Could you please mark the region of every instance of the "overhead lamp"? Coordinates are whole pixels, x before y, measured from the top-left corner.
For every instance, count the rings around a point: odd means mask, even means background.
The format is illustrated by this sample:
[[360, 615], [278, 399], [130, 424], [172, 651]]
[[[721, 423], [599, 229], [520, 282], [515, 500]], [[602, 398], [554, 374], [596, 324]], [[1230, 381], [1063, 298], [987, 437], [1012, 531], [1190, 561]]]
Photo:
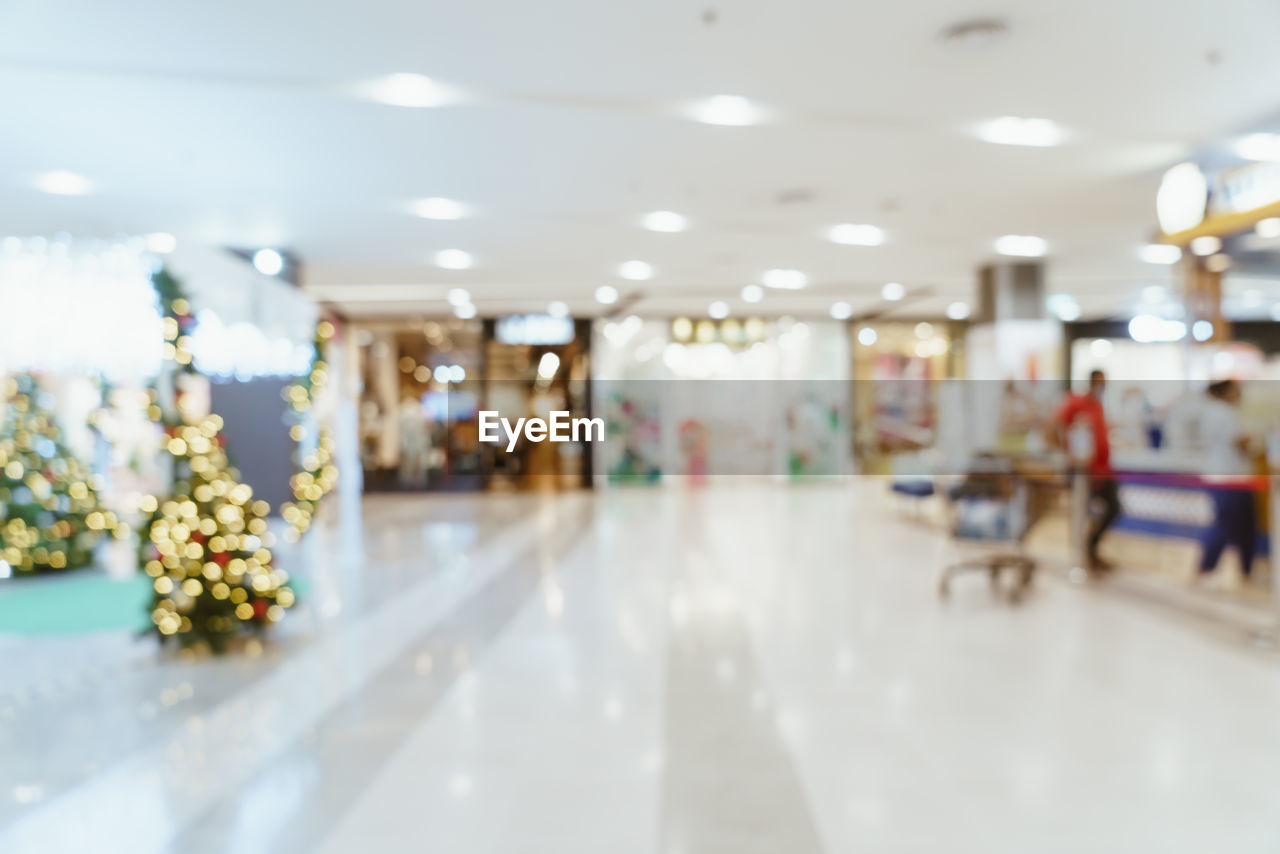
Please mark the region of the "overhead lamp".
[[971, 310], [968, 303], [961, 301], [957, 301], [949, 304], [946, 310], [946, 314], [949, 319], [956, 320], [963, 320], [968, 318]]
[[456, 270], [463, 270], [471, 268], [474, 264], [474, 260], [471, 254], [459, 249], [445, 249], [436, 253], [434, 257], [435, 265], [443, 269]]
[[1213, 337], [1214, 329], [1213, 323], [1207, 320], [1202, 319], [1195, 321], [1192, 326], [1191, 333], [1194, 340], [1198, 342], [1203, 342], [1207, 341]]
[[666, 233], [675, 233], [684, 231], [687, 227], [687, 220], [683, 215], [670, 211], [653, 211], [644, 217], [642, 221], [643, 227], [650, 231]]
[[1189, 246], [1193, 254], [1203, 257], [1215, 254], [1222, 249], [1222, 242], [1219, 237], [1212, 235], [1202, 235], [1191, 240]]
[[540, 358], [537, 369], [537, 374], [539, 378], [548, 381], [554, 377], [560, 365], [560, 358], [554, 351], [545, 351]]
[[764, 297], [764, 290], [760, 285], [750, 284], [743, 287], [741, 291], [741, 298], [748, 303], [758, 303], [762, 301]]
[[886, 233], [880, 227], [872, 225], [847, 223], [833, 226], [828, 231], [827, 236], [830, 241], [842, 245], [871, 246], [878, 246], [884, 243]]
[[1185, 162], [1169, 168], [1162, 177], [1156, 200], [1157, 218], [1162, 232], [1172, 234], [1190, 229], [1201, 223], [1205, 216], [1208, 197], [1208, 181], [1198, 165], [1192, 162]]
[[837, 301], [830, 306], [829, 313], [833, 319], [842, 321], [850, 318], [853, 313], [852, 305], [846, 301]]
[[714, 319], [723, 319], [729, 317], [730, 309], [726, 302], [722, 300], [716, 300], [711, 303], [708, 308], [708, 315]]
[[1163, 318], [1150, 314], [1143, 314], [1134, 317], [1129, 323], [1128, 328], [1131, 338], [1140, 343], [1166, 343], [1175, 342], [1182, 339], [1187, 333], [1186, 324], [1182, 321]]
[[563, 301], [556, 300], [549, 303], [547, 310], [548, 315], [561, 318], [569, 316], [569, 306]]
[[994, 244], [995, 251], [999, 254], [1006, 256], [1019, 257], [1043, 257], [1047, 251], [1047, 243], [1044, 238], [1032, 235], [1024, 235], [1010, 234], [998, 237]]
[[769, 269], [762, 276], [762, 282], [766, 287], [778, 289], [796, 290], [804, 288], [808, 283], [808, 276], [801, 271], [792, 269]]
[[637, 281], [647, 280], [653, 277], [653, 266], [643, 261], [636, 260], [632, 260], [623, 263], [618, 267], [618, 272], [621, 277], [628, 280]]
[[385, 75], [365, 82], [354, 87], [356, 94], [376, 102], [393, 106], [417, 108], [435, 107], [458, 100], [459, 94], [455, 89], [440, 84], [425, 75], [415, 73], [400, 72]]
[[1170, 265], [1178, 262], [1182, 256], [1181, 247], [1169, 244], [1149, 244], [1141, 247], [1138, 254], [1141, 260], [1151, 264]]
[[35, 186], [40, 190], [47, 193], [58, 195], [83, 195], [89, 193], [93, 188], [93, 183], [87, 178], [76, 173], [65, 170], [55, 170], [38, 175], [35, 180]]
[[410, 209], [413, 214], [426, 219], [447, 221], [460, 219], [468, 215], [469, 211], [467, 206], [457, 201], [439, 197], [420, 199], [410, 204]]
[[471, 319], [475, 317], [477, 313], [476, 307], [470, 303], [464, 303], [454, 306], [454, 312], [455, 316], [461, 319]]
[[262, 274], [270, 276], [278, 275], [283, 270], [284, 260], [280, 253], [274, 249], [264, 248], [256, 251], [252, 257], [253, 266]]
[[997, 144], [1036, 147], [1051, 147], [1060, 143], [1063, 135], [1060, 127], [1051, 120], [1043, 118], [1027, 118], [1006, 116], [985, 122], [978, 127], [977, 135], [985, 141]]
[[610, 305], [616, 303], [619, 297], [618, 291], [614, 287], [607, 285], [603, 285], [595, 289], [594, 296], [597, 302], [604, 305]]
[[690, 105], [685, 111], [690, 118], [703, 123], [724, 126], [747, 126], [757, 124], [767, 120], [768, 112], [747, 98], [739, 95], [718, 95]]
[[1258, 161], [1280, 161], [1280, 134], [1272, 133], [1254, 133], [1243, 137], [1236, 141], [1233, 147], [1237, 155], [1244, 159]]
[[876, 330], [871, 327], [867, 326], [860, 329], [857, 336], [859, 343], [865, 346], [870, 346], [876, 343], [878, 336]]
[[168, 254], [174, 251], [176, 248], [177, 241], [173, 234], [162, 232], [155, 232], [146, 235], [145, 240], [148, 251], [158, 254]]
[[881, 296], [884, 300], [894, 302], [902, 300], [905, 297], [906, 291], [905, 287], [899, 282], [888, 282], [881, 289]]
[[1046, 306], [1051, 314], [1063, 321], [1068, 322], [1078, 320], [1082, 314], [1081, 309], [1076, 299], [1069, 294], [1057, 293], [1049, 296], [1046, 300]]
[[447, 296], [447, 300], [451, 306], [465, 305], [471, 302], [471, 295], [466, 289], [458, 287], [449, 289]]

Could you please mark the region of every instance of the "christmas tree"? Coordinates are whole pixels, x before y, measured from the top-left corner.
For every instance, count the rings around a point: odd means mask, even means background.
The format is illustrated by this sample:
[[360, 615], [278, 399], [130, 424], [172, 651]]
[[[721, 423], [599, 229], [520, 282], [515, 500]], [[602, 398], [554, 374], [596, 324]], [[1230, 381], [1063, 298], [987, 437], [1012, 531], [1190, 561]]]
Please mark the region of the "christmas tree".
[[116, 515], [101, 508], [97, 494], [101, 481], [60, 442], [61, 434], [50, 411], [51, 401], [32, 376], [23, 374], [5, 380], [6, 411], [0, 430], [0, 565], [0, 575], [20, 574], [81, 568], [92, 563], [94, 549], [104, 533], [118, 530]]
[[335, 332], [333, 324], [324, 319], [317, 324], [313, 344], [313, 356], [309, 372], [283, 390], [285, 399], [290, 405], [295, 420], [290, 432], [291, 438], [299, 444], [296, 454], [299, 471], [291, 479], [290, 484], [295, 500], [281, 505], [281, 517], [292, 526], [286, 533], [286, 538], [295, 541], [308, 530], [324, 496], [331, 492], [336, 484], [338, 471], [334, 462], [334, 442], [325, 430], [321, 429], [314, 446], [309, 449], [304, 444], [308, 439], [308, 414], [327, 381], [328, 367], [324, 359], [324, 348]]
[[273, 566], [266, 517], [270, 509], [266, 502], [253, 500], [251, 487], [238, 481], [238, 474], [228, 463], [220, 430], [223, 424], [217, 415], [210, 415], [198, 424], [169, 426], [166, 448], [174, 463], [174, 486], [170, 495], [162, 501], [148, 495], [140, 509], [151, 515], [144, 529], [144, 569], [153, 579], [152, 619], [162, 638], [176, 637], [184, 647], [205, 643], [215, 652], [222, 651], [231, 638], [258, 633], [282, 618], [284, 610], [295, 602], [286, 572]]

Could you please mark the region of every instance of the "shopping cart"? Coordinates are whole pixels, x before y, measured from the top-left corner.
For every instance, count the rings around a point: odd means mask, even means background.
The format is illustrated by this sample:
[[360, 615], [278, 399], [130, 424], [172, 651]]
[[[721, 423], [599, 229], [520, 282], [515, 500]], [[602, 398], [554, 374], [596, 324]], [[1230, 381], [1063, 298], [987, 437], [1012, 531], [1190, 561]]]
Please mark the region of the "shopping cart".
[[978, 571], [987, 573], [993, 590], [1004, 595], [1012, 602], [1020, 600], [1030, 588], [1037, 564], [1024, 549], [1026, 536], [1047, 508], [1048, 483], [1044, 478], [1023, 472], [1017, 459], [992, 455], [979, 455], [961, 481], [946, 491], [952, 536], [958, 550], [965, 554], [963, 559], [944, 567], [939, 580], [939, 596], [948, 597], [952, 579], [963, 572]]

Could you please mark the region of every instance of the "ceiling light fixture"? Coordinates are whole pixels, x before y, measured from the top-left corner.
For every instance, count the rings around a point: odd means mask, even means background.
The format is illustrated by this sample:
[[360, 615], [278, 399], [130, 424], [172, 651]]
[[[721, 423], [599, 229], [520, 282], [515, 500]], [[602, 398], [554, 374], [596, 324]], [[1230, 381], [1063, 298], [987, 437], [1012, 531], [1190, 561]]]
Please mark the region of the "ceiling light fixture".
[[830, 306], [829, 313], [834, 320], [847, 320], [853, 315], [853, 309], [850, 303], [846, 301], [837, 301]]
[[875, 225], [846, 223], [831, 227], [827, 233], [828, 239], [832, 242], [843, 245], [870, 246], [878, 246], [884, 243], [885, 231]]
[[643, 219], [643, 227], [651, 231], [666, 233], [677, 233], [686, 230], [688, 224], [686, 218], [680, 214], [670, 211], [655, 211], [646, 215]]
[[158, 254], [168, 254], [172, 252], [176, 249], [177, 242], [175, 237], [171, 234], [162, 232], [154, 232], [146, 235], [145, 240], [148, 251]]
[[690, 118], [703, 123], [722, 126], [746, 126], [758, 124], [768, 119], [767, 111], [745, 97], [737, 95], [717, 95], [689, 106], [686, 111]]
[[1051, 120], [1042, 118], [1026, 118], [1006, 116], [985, 122], [978, 127], [977, 134], [982, 140], [997, 144], [1036, 147], [1051, 147], [1060, 143], [1063, 135], [1059, 126]]
[[874, 328], [868, 326], [860, 329], [857, 336], [859, 343], [865, 346], [870, 346], [876, 343], [878, 335]]
[[465, 288], [451, 288], [447, 294], [447, 302], [454, 307], [471, 303], [471, 295]]
[[1152, 264], [1169, 265], [1176, 263], [1182, 258], [1182, 252], [1179, 246], [1167, 244], [1149, 244], [1140, 248], [1139, 256], [1142, 261]]
[[38, 175], [35, 180], [35, 186], [40, 190], [47, 193], [58, 195], [83, 195], [89, 193], [93, 188], [93, 184], [87, 177], [65, 170], [56, 170]]
[[995, 251], [999, 254], [1006, 256], [1019, 257], [1043, 257], [1047, 251], [1047, 242], [1039, 236], [1010, 234], [998, 237], [994, 244]]
[[906, 291], [905, 287], [901, 283], [895, 282], [891, 282], [885, 284], [881, 289], [881, 297], [887, 301], [900, 301], [905, 297]]
[[1244, 159], [1258, 161], [1280, 161], [1280, 134], [1272, 133], [1253, 133], [1238, 139], [1233, 147], [1237, 155]]
[[708, 313], [711, 318], [716, 319], [723, 319], [729, 317], [730, 309], [726, 302], [721, 300], [716, 300], [711, 303], [708, 308]]
[[472, 255], [465, 251], [458, 249], [445, 249], [436, 253], [434, 257], [435, 265], [443, 269], [456, 270], [463, 270], [470, 269], [474, 263]]
[[477, 310], [473, 303], [463, 303], [454, 307], [454, 312], [455, 316], [461, 319], [471, 319], [476, 316]]
[[653, 267], [649, 264], [643, 261], [637, 260], [632, 260], [623, 263], [618, 267], [618, 272], [621, 277], [628, 280], [637, 281], [642, 281], [651, 279], [654, 273]]
[[426, 219], [447, 221], [461, 219], [469, 214], [468, 207], [454, 200], [438, 197], [420, 199], [410, 204], [410, 209], [413, 214]]
[[1082, 312], [1077, 300], [1069, 294], [1057, 293], [1049, 296], [1046, 300], [1046, 306], [1051, 314], [1066, 322], [1078, 320]]
[[458, 100], [458, 93], [450, 87], [443, 86], [425, 75], [414, 73], [393, 73], [362, 83], [355, 87], [356, 94], [376, 102], [393, 106], [417, 108], [425, 108], [438, 106]]
[[804, 288], [808, 283], [808, 276], [801, 271], [792, 269], [769, 269], [762, 276], [762, 282], [766, 287], [778, 289], [796, 290]]
[[280, 253], [273, 249], [259, 249], [253, 254], [252, 259], [253, 266], [262, 274], [270, 276], [278, 275], [283, 270], [284, 260]]
[[764, 290], [760, 285], [750, 284], [743, 287], [741, 291], [741, 298], [748, 303], [758, 303], [762, 301], [764, 297]]
[[949, 304], [946, 310], [946, 315], [949, 319], [956, 320], [964, 320], [969, 317], [971, 309], [968, 303], [961, 301], [956, 301]]
[[569, 316], [569, 308], [566, 302], [557, 300], [549, 303], [547, 310], [547, 314], [553, 317], [563, 318]]
[[617, 302], [619, 295], [615, 287], [604, 285], [596, 289], [594, 295], [596, 301], [604, 305], [611, 305]]

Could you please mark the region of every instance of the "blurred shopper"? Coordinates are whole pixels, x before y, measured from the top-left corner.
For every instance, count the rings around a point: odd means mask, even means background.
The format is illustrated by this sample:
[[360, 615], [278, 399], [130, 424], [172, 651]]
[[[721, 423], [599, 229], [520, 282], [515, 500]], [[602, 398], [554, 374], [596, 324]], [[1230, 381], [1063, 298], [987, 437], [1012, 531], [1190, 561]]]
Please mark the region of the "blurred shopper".
[[1208, 485], [1214, 508], [1214, 520], [1204, 537], [1198, 579], [1214, 571], [1225, 547], [1231, 545], [1237, 549], [1243, 576], [1247, 579], [1251, 573], [1256, 537], [1256, 517], [1251, 466], [1248, 454], [1249, 442], [1238, 411], [1241, 389], [1236, 381], [1228, 379], [1211, 384], [1207, 389], [1208, 399], [1201, 416], [1201, 435], [1204, 445], [1204, 465], [1203, 480]]
[[1110, 449], [1107, 424], [1102, 402], [1107, 379], [1103, 371], [1095, 369], [1089, 374], [1089, 391], [1083, 395], [1069, 394], [1057, 413], [1063, 441], [1072, 457], [1087, 463], [1091, 506], [1101, 505], [1088, 534], [1086, 553], [1090, 569], [1103, 571], [1112, 569], [1112, 565], [1100, 556], [1098, 551], [1101, 538], [1121, 513], [1117, 488], [1110, 464]]

